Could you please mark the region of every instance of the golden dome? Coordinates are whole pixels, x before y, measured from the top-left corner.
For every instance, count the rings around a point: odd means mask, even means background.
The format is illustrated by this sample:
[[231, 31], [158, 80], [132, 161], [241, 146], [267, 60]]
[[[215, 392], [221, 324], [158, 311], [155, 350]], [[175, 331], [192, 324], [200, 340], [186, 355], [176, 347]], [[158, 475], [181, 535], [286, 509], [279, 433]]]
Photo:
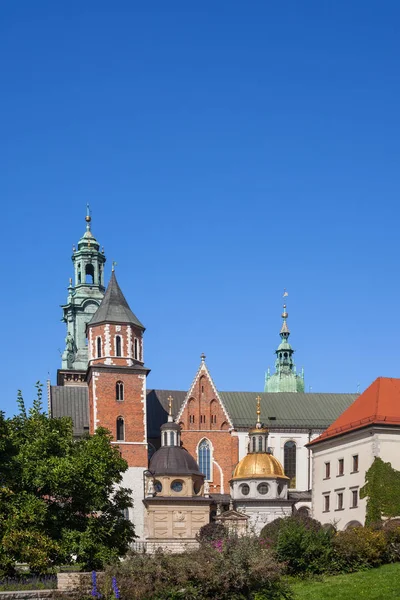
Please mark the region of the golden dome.
[[283, 467], [279, 460], [271, 454], [262, 452], [263, 453], [248, 453], [237, 465], [233, 475], [233, 479], [268, 478], [273, 478], [277, 477], [289, 479], [285, 475]]

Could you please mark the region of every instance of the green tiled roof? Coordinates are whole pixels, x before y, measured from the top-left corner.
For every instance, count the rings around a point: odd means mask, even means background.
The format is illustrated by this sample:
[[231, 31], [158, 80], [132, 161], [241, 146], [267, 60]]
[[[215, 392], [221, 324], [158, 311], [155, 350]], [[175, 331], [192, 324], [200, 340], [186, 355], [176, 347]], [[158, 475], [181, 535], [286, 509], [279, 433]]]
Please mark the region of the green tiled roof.
[[[261, 420], [266, 423], [272, 428], [283, 428], [287, 427], [302, 429], [325, 429], [357, 398], [359, 394], [315, 393], [294, 393], [218, 392], [233, 422], [235, 429], [247, 429], [255, 425], [256, 417], [256, 398], [259, 394], [261, 398]], [[160, 426], [167, 420], [169, 395], [173, 396], [173, 414], [176, 416], [188, 392], [173, 390], [147, 390], [147, 410], [149, 437], [158, 436]]]
[[[299, 393], [282, 392], [278, 393], [260, 393], [261, 401], [261, 420], [273, 427], [326, 428], [357, 398], [359, 394], [313, 393]], [[218, 392], [230, 415], [236, 428], [248, 428], [254, 425], [256, 418], [256, 400], [257, 392]]]

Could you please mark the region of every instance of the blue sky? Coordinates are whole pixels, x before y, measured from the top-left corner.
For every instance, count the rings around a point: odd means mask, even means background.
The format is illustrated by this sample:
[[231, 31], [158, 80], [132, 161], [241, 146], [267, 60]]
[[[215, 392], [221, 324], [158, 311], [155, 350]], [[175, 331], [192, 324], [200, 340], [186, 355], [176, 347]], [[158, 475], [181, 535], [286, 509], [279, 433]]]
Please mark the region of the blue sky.
[[203, 353], [219, 390], [263, 390], [264, 369], [273, 365], [279, 330], [283, 288], [288, 288], [289, 325], [298, 368], [304, 365], [307, 391], [352, 392], [363, 389], [379, 375], [399, 377], [399, 161], [400, 155], [399, 2], [389, 1], [184, 2], [86, 1], [85, 2], [6, 1], [0, 5], [0, 138], [2, 227], [1, 362], [3, 373], [2, 408], [12, 415], [18, 387], [30, 403], [35, 381], [55, 380], [65, 336], [59, 305], [65, 302], [68, 279], [72, 274], [71, 249], [84, 231], [85, 204], [91, 204], [94, 234], [106, 250], [108, 277], [112, 260], [118, 261], [117, 278], [134, 312], [146, 326], [145, 359], [150, 369], [148, 387], [188, 389]]

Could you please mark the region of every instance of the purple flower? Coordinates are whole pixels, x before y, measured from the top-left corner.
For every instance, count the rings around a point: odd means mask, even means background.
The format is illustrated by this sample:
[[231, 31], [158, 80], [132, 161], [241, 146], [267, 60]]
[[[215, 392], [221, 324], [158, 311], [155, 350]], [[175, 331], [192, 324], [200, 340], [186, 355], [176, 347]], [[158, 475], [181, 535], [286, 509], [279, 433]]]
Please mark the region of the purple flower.
[[113, 578], [112, 576], [112, 587], [115, 599], [118, 600], [120, 599], [120, 592], [117, 583], [115, 575]]
[[91, 596], [97, 598], [101, 598], [101, 594], [97, 589], [97, 576], [96, 571], [92, 571], [92, 585]]

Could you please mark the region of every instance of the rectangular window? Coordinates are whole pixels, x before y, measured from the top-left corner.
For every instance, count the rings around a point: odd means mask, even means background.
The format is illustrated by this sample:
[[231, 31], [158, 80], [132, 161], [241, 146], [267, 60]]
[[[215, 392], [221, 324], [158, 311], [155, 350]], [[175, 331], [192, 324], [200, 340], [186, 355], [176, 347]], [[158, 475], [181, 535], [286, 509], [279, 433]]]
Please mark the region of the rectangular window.
[[343, 492], [338, 492], [337, 495], [337, 510], [342, 510], [343, 508]]
[[329, 512], [330, 508], [330, 497], [329, 495], [325, 495], [323, 498], [323, 511], [325, 512]]
[[342, 458], [340, 459], [338, 459], [338, 476], [340, 476], [344, 475], [344, 459]]
[[351, 508], [356, 508], [358, 505], [358, 489], [354, 489], [356, 490], [351, 490]]
[[325, 479], [329, 479], [330, 477], [330, 462], [326, 462], [325, 465]]
[[358, 455], [353, 455], [352, 460], [353, 458], [353, 465], [352, 472], [358, 472], [359, 468], [359, 459]]

